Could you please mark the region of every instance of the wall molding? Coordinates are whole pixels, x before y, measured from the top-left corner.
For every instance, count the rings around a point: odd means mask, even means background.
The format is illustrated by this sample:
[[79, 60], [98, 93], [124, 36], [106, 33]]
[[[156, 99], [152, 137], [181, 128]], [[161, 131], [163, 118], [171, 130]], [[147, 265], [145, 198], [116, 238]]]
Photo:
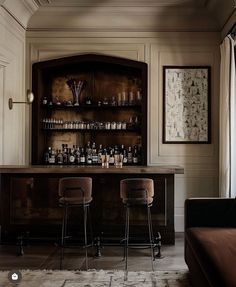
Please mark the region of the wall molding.
[[4, 85], [5, 79], [5, 72], [6, 62], [1, 60], [1, 56], [0, 59], [0, 163], [3, 164], [4, 152], [4, 143], [3, 139], [4, 135], [4, 99], [5, 89]]
[[18, 39], [24, 42], [25, 42], [25, 31], [23, 27], [16, 21], [15, 20], [3, 7], [0, 7], [0, 23], [4, 28]]
[[11, 17], [15, 21], [24, 29], [26, 29], [28, 24], [28, 22], [31, 16], [35, 13], [39, 6], [34, 0], [22, 0], [18, 1], [6, 0], [1, 4], [1, 6]]
[[8, 105], [8, 98], [12, 97], [13, 99], [21, 101], [24, 99], [25, 94], [24, 90], [25, 84], [25, 31], [6, 11], [3, 7], [0, 7], [0, 30], [1, 34], [0, 43], [0, 65], [4, 66], [4, 71], [1, 72], [1, 84], [4, 88], [1, 88], [1, 103], [0, 118], [3, 117], [1, 129], [2, 135], [2, 148], [3, 146], [1, 161], [2, 164], [24, 164], [25, 150], [25, 111], [24, 107], [17, 107], [12, 111], [9, 110]]

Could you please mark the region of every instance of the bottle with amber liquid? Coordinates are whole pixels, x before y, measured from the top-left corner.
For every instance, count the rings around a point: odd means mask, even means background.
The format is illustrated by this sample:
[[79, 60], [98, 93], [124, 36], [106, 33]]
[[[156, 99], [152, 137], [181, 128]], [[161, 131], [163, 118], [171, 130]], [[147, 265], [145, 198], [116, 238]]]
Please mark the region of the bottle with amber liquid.
[[63, 163], [63, 155], [60, 149], [59, 148], [56, 158], [56, 163], [60, 165], [64, 164]]
[[132, 164], [133, 162], [133, 158], [132, 147], [130, 146], [128, 147], [127, 158], [127, 162], [128, 164]]
[[80, 159], [80, 163], [81, 165], [85, 165], [86, 163], [86, 158], [84, 148], [81, 148]]

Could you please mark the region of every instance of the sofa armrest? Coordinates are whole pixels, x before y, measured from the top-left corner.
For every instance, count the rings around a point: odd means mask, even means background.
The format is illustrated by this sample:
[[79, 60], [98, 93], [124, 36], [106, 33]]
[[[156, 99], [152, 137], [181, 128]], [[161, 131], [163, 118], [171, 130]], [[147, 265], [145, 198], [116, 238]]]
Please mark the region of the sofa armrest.
[[189, 198], [191, 199], [186, 199], [185, 204], [185, 230], [190, 227], [236, 227], [236, 199], [222, 198]]

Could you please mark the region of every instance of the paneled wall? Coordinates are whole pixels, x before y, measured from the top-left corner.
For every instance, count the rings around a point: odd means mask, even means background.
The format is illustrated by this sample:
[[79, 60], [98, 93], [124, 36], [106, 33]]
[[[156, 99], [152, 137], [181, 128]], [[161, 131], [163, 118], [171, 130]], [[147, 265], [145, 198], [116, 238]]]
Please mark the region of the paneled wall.
[[[175, 185], [175, 213], [176, 231], [183, 231], [184, 225], [184, 201], [186, 197], [214, 196], [218, 196], [218, 130], [219, 74], [219, 33], [201, 33], [193, 32], [189, 33], [151, 32], [103, 32], [41, 32], [27, 32], [27, 43], [26, 58], [27, 68], [26, 79], [29, 86], [31, 82], [31, 66], [34, 62], [66, 56], [84, 53], [100, 53], [110, 55], [119, 56], [146, 62], [149, 68], [148, 76], [148, 165], [170, 164], [179, 165], [185, 168], [185, 174], [176, 176]], [[212, 144], [162, 144], [162, 122], [163, 100], [162, 65], [210, 65], [212, 68], [211, 122], [212, 128]], [[26, 143], [26, 150], [30, 150], [30, 134], [27, 132]], [[26, 153], [26, 160], [30, 162], [30, 154]]]
[[25, 164], [25, 135], [26, 131], [25, 127], [26, 123], [25, 119], [28, 114], [24, 105], [17, 105], [13, 107], [13, 110], [9, 110], [8, 105], [8, 99], [12, 97], [14, 101], [20, 101], [25, 100], [25, 30], [0, 6], [0, 164]]

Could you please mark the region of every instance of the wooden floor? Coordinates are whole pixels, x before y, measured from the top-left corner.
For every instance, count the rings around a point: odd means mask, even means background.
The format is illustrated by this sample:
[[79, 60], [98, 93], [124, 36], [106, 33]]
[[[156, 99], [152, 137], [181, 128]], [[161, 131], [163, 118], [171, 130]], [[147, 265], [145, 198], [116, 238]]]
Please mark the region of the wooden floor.
[[[52, 244], [53, 245], [46, 245], [42, 246], [30, 245], [24, 248], [25, 255], [19, 257], [17, 254], [18, 249], [14, 246], [0, 246], [0, 270], [25, 269], [59, 269], [59, 263], [60, 249]], [[164, 258], [154, 260], [154, 270], [181, 270], [188, 269], [184, 261], [184, 237], [182, 233], [176, 233], [176, 241], [175, 245], [166, 245], [162, 246], [162, 254]], [[123, 252], [123, 248], [118, 246], [118, 247], [105, 246], [102, 250], [102, 256], [99, 258], [94, 258], [95, 250], [89, 247], [89, 269], [113, 269], [117, 270], [124, 269]], [[129, 249], [128, 268], [131, 271], [151, 271], [150, 249]], [[85, 265], [84, 258], [84, 249], [80, 248], [72, 249], [66, 249], [65, 257], [63, 261], [63, 269], [67, 269], [71, 270], [78, 269], [83, 270]]]

